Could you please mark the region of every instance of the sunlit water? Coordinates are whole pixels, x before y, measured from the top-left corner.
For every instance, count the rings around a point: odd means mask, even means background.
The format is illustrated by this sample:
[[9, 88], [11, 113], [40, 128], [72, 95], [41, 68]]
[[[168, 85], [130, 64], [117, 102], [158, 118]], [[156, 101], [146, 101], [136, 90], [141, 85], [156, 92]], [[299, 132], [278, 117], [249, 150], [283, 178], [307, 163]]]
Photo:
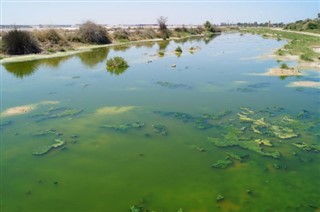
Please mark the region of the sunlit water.
[[[32, 105], [34, 109], [19, 115], [2, 117], [1, 134], [1, 211], [40, 211], [129, 211], [131, 206], [142, 207], [156, 211], [320, 211], [320, 182], [319, 149], [319, 90], [311, 88], [295, 88], [286, 86], [291, 82], [306, 80], [319, 81], [319, 74], [311, 70], [305, 70], [306, 76], [281, 78], [256, 75], [279, 65], [277, 61], [253, 58], [271, 52], [285, 44], [284, 41], [267, 40], [255, 35], [223, 34], [210, 40], [196, 39], [191, 40], [141, 44], [111, 48], [103, 48], [69, 57], [3, 65], [1, 72], [2, 113], [10, 107]], [[268, 139], [273, 146], [260, 145], [264, 152], [280, 152], [280, 158], [269, 157], [240, 146], [220, 147], [211, 142], [210, 137], [227, 143], [241, 136], [247, 140]], [[258, 133], [253, 131], [253, 123], [239, 121], [241, 113], [255, 120], [261, 119], [268, 123], [268, 129], [275, 125], [282, 125], [286, 116], [290, 121], [285, 126], [294, 130], [296, 137], [281, 139], [271, 131]], [[106, 59], [115, 56], [122, 56], [130, 66], [124, 73], [111, 73], [106, 70]], [[38, 147], [55, 144], [55, 139], [64, 140], [65, 144], [39, 156], [33, 154]], [[225, 168], [211, 167], [215, 162], [228, 158], [231, 164]], [[248, 154], [241, 162], [226, 153]], [[184, 50], [180, 58], [173, 53], [178, 44]], [[130, 124], [139, 121], [143, 126], [134, 129]], [[77, 113], [60, 115], [69, 109], [75, 109]], [[308, 145], [309, 149], [298, 148], [295, 143]], [[188, 51], [190, 47], [201, 47], [192, 54]], [[212, 118], [225, 111], [232, 112], [218, 118]], [[158, 56], [158, 50], [166, 51], [163, 57]], [[35, 135], [51, 128], [50, 133]], [[154, 129], [161, 124], [166, 129]], [[180, 113], [185, 113], [189, 116], [182, 118]], [[222, 200], [217, 200], [218, 195], [224, 196]]]

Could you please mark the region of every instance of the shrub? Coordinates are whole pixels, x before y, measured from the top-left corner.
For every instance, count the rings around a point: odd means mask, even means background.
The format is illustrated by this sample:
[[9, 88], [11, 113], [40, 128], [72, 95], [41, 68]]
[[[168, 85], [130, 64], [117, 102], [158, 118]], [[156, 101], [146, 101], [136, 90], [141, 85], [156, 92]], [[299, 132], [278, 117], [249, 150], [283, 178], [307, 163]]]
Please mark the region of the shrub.
[[128, 31], [124, 29], [118, 29], [114, 31], [112, 35], [113, 37], [113, 39], [122, 40], [127, 40], [129, 39], [129, 35], [130, 35]]
[[107, 35], [107, 31], [105, 28], [90, 21], [88, 21], [86, 22], [80, 26], [79, 30], [79, 34], [82, 41], [83, 42], [87, 43], [102, 44], [107, 44], [111, 43], [111, 42]]
[[280, 49], [276, 51], [276, 54], [280, 56], [284, 56], [286, 53], [284, 50]]
[[182, 52], [182, 50], [180, 46], [178, 46], [175, 50], [176, 53], [181, 54]]
[[3, 47], [3, 49], [6, 54], [15, 55], [29, 54], [33, 53], [37, 53], [41, 52], [41, 51], [38, 40], [34, 37], [32, 36], [30, 32], [18, 30], [16, 29], [8, 32], [2, 37]]
[[157, 37], [157, 33], [151, 28], [147, 28], [145, 29], [138, 29], [130, 33], [130, 38], [128, 39], [133, 40], [150, 39], [153, 39]]
[[289, 67], [286, 63], [282, 63], [280, 67], [282, 69], [289, 69]]
[[66, 40], [59, 34], [57, 30], [53, 29], [47, 29], [49, 30], [45, 30], [37, 31], [34, 33], [37, 38], [40, 42], [50, 42], [52, 44], [61, 44], [66, 42]]
[[107, 60], [107, 69], [108, 71], [117, 75], [124, 72], [129, 66], [125, 60], [121, 57], [114, 57]]
[[166, 54], [162, 51], [159, 51], [158, 53], [159, 57], [162, 57]]
[[219, 30], [208, 21], [207, 20], [204, 24], [204, 27], [205, 31], [210, 33], [221, 32], [221, 30]]
[[306, 53], [307, 54], [302, 54], [300, 55], [300, 59], [306, 61], [313, 61], [313, 60], [312, 56]]

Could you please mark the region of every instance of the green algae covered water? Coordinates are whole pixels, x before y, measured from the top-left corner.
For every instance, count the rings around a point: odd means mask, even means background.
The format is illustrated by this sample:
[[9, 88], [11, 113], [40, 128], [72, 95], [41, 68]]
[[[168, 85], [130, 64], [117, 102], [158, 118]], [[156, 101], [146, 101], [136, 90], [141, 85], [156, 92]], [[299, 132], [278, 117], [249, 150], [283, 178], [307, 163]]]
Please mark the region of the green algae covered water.
[[[271, 52], [285, 44], [283, 41], [267, 40], [255, 35], [240, 35], [236, 33], [222, 35], [209, 39], [196, 39], [133, 45], [99, 49], [68, 57], [17, 63], [3, 64], [1, 71], [2, 112], [1, 117], [1, 211], [41, 212], [58, 211], [255, 211], [320, 211], [320, 175], [319, 156], [320, 150], [319, 89], [287, 87], [293, 81], [319, 81], [319, 74], [312, 70], [304, 70], [305, 76], [281, 78], [258, 75], [280, 65], [276, 60], [252, 59], [260, 55]], [[121, 55], [130, 66], [127, 70], [111, 71], [106, 70], [106, 59]], [[179, 45], [184, 52], [179, 56], [174, 55], [174, 50]], [[165, 52], [163, 57], [158, 56], [159, 51]], [[193, 46], [197, 51], [188, 51]]]

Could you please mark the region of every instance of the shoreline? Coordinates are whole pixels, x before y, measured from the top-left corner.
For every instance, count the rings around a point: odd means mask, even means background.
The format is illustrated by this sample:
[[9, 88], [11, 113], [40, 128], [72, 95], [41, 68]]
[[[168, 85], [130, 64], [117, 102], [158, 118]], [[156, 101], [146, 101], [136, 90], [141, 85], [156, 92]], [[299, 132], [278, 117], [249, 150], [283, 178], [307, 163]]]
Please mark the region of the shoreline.
[[[74, 50], [72, 50], [64, 52], [56, 52], [49, 54], [37, 54], [17, 55], [13, 55], [6, 57], [5, 57], [0, 60], [0, 64], [4, 64], [18, 62], [25, 62], [37, 60], [55, 58], [69, 56], [84, 52], [90, 51], [94, 49], [101, 48], [109, 47], [126, 45], [130, 45], [138, 43], [151, 42], [155, 42], [164, 41], [164, 40], [160, 38], [156, 38], [154, 39], [150, 39], [134, 41], [131, 41], [123, 43], [115, 43], [100, 45], [86, 45], [78, 47]], [[168, 38], [166, 41], [168, 41], [184, 39], [196, 37], [205, 37], [205, 35], [190, 35], [192, 36], [187, 36], [179, 38], [177, 37]], [[218, 36], [222, 33], [217, 33]]]
[[310, 45], [304, 46], [318, 55], [310, 61], [306, 60], [302, 60], [301, 57], [306, 52], [300, 51], [296, 52], [296, 54], [287, 53], [286, 55], [277, 55], [277, 51], [285, 49], [285, 45], [289, 45], [292, 41], [292, 37], [291, 39], [290, 36], [285, 36], [282, 34], [277, 34], [277, 32], [282, 33], [294, 34], [298, 34], [302, 35], [309, 36], [316, 38], [320, 36], [320, 34], [304, 32], [291, 31], [275, 28], [248, 28], [240, 31], [241, 32], [252, 34], [257, 34], [261, 36], [266, 36], [271, 39], [277, 39], [286, 40], [288, 43], [276, 49], [274, 49], [270, 52], [263, 54], [253, 58], [242, 58], [245, 59], [273, 59], [279, 62], [283, 62], [292, 61], [298, 63], [290, 69], [282, 70], [278, 67], [269, 68], [265, 73], [259, 75], [272, 76], [300, 76], [305, 74], [299, 71], [311, 69], [315, 71], [320, 71], [320, 55], [319, 57], [320, 49], [319, 45]]

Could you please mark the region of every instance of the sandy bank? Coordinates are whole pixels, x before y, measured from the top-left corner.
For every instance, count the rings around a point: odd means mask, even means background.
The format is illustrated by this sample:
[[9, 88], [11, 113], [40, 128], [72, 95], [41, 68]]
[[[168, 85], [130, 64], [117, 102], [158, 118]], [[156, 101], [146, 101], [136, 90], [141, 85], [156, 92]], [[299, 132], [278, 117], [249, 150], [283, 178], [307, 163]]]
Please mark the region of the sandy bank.
[[287, 86], [290, 87], [305, 87], [316, 88], [320, 89], [320, 82], [308, 81], [298, 81], [296, 82], [292, 82]]
[[300, 71], [294, 68], [288, 69], [274, 68], [272, 68], [267, 72], [260, 75], [271, 76], [299, 76], [303, 75]]

